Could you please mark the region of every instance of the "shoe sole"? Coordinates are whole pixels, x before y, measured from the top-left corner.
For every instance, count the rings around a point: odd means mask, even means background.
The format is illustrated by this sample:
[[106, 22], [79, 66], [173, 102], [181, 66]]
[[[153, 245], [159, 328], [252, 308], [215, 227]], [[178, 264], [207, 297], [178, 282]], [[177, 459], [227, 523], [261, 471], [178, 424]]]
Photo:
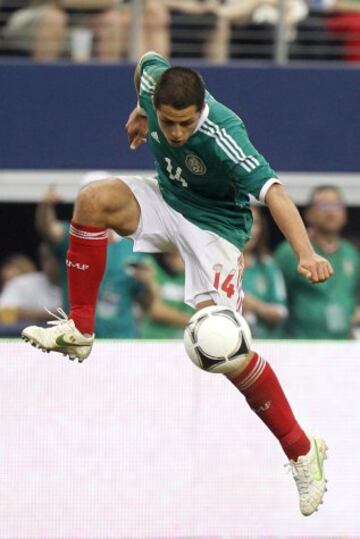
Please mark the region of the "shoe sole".
[[44, 353], [48, 353], [53, 352], [60, 353], [64, 356], [71, 360], [71, 361], [78, 360], [79, 363], [83, 363], [84, 359], [79, 358], [75, 355], [71, 355], [70, 353], [62, 351], [63, 350], [56, 350], [52, 349], [50, 350], [44, 347], [37, 341], [35, 339], [23, 334], [22, 335], [21, 337], [24, 342], [28, 343], [32, 346], [40, 350]]

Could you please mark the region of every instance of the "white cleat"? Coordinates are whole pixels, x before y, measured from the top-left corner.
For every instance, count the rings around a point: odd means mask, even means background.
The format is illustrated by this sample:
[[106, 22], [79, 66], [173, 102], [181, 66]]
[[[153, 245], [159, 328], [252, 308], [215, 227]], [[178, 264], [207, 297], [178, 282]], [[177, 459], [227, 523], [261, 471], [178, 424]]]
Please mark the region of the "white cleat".
[[324, 474], [324, 461], [327, 457], [326, 455], [327, 447], [323, 439], [313, 436], [309, 436], [311, 443], [311, 448], [307, 454], [299, 457], [297, 461], [290, 460], [288, 464], [295, 480], [299, 496], [299, 502], [300, 510], [303, 515], [308, 516], [318, 510], [319, 505], [323, 503], [323, 498], [327, 489], [326, 486], [327, 481]]
[[84, 361], [90, 354], [94, 340], [94, 335], [88, 337], [83, 335], [75, 326], [73, 320], [69, 320], [63, 310], [59, 308], [57, 311], [61, 316], [50, 313], [57, 320], [46, 322], [53, 327], [46, 328], [35, 326], [28, 326], [21, 333], [23, 340], [40, 349], [44, 352], [48, 352], [52, 351], [61, 353], [72, 360], [76, 359], [80, 362]]

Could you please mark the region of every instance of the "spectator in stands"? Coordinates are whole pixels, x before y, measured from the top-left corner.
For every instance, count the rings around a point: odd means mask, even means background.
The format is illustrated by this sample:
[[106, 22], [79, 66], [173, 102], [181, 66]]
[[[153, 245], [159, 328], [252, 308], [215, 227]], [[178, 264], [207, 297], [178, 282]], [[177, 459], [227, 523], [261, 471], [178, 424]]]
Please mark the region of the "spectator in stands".
[[297, 27], [297, 36], [295, 42], [290, 43], [289, 55], [290, 59], [303, 60], [337, 60], [341, 57], [342, 51], [342, 46], [340, 40], [328, 31], [327, 24], [329, 13], [333, 0], [308, 0], [309, 13], [308, 17], [299, 23]]
[[254, 338], [270, 338], [275, 337], [274, 328], [283, 322], [287, 316], [286, 295], [285, 284], [279, 267], [270, 254], [268, 246], [266, 228], [263, 215], [259, 206], [252, 206], [253, 217], [252, 236], [245, 246], [244, 255], [245, 268], [243, 286], [245, 294], [244, 303], [244, 315], [250, 325]]
[[215, 62], [219, 60], [219, 48], [223, 45], [220, 41], [220, 36], [221, 28], [218, 28], [217, 17], [218, 11], [222, 0], [163, 0], [170, 13], [172, 33], [172, 57], [205, 57], [207, 60]]
[[309, 204], [305, 213], [305, 220], [309, 228], [309, 234], [316, 251], [330, 261], [334, 269], [334, 274], [332, 280], [313, 286], [309, 285], [307, 280], [303, 280], [292, 274], [297, 266], [297, 261], [287, 242], [282, 243], [278, 248], [275, 254], [276, 259], [283, 273], [287, 289], [289, 313], [288, 324], [285, 330], [285, 336], [306, 339], [346, 339], [350, 337], [353, 318], [356, 307], [356, 299], [360, 281], [360, 256], [358, 251], [352, 244], [341, 237], [342, 230], [346, 224], [347, 216], [346, 208], [341, 193], [337, 187], [324, 185], [316, 188], [311, 195]]
[[3, 259], [0, 265], [0, 292], [7, 283], [15, 277], [24, 274], [34, 272], [36, 271], [36, 267], [33, 261], [27, 256], [20, 253], [14, 253]]
[[39, 60], [51, 60], [59, 57], [62, 53], [65, 41], [67, 22], [67, 15], [61, 7], [59, 2], [47, 0], [21, 0], [15, 3], [11, 0], [1, 0], [3, 9], [5, 7], [7, 13], [13, 11], [3, 29], [3, 45], [9, 51], [17, 52], [20, 54], [29, 54]]
[[183, 338], [184, 327], [193, 313], [192, 309], [184, 303], [185, 274], [183, 261], [178, 253], [173, 252], [171, 253], [160, 253], [153, 256], [151, 263], [155, 285], [155, 299], [142, 326], [141, 337], [147, 339], [174, 339]]
[[[144, 255], [137, 253], [133, 253], [133, 244], [131, 240], [121, 238], [109, 230], [107, 262], [106, 271], [100, 290], [96, 313], [96, 329], [97, 337], [104, 338], [134, 338], [138, 336], [138, 329], [135, 310], [136, 304], [144, 311], [148, 310], [152, 301], [152, 291], [141, 270], [144, 264]], [[65, 260], [68, 247], [68, 237], [71, 223], [57, 219], [55, 207], [60, 200], [55, 191], [50, 189], [38, 206], [36, 212], [36, 226], [40, 235], [52, 248], [56, 256], [60, 272], [60, 279], [62, 290], [62, 306], [66, 312], [68, 309], [68, 295]], [[85, 175], [81, 183], [82, 186], [108, 176], [108, 172], [94, 171]]]
[[[246, 31], [243, 38], [238, 39], [237, 51], [233, 53], [235, 57], [254, 58], [271, 58], [273, 54], [273, 47], [275, 39], [275, 28], [278, 23], [280, 5], [279, 0], [245, 0], [240, 2], [236, 0], [226, 0], [217, 11], [217, 22], [214, 34], [214, 51], [218, 62], [226, 62], [231, 56], [230, 45], [234, 28], [243, 27]], [[308, 16], [308, 8], [306, 0], [285, 0], [284, 4], [285, 12], [284, 22], [287, 42], [293, 41], [296, 36], [296, 28], [298, 23]]]
[[41, 244], [39, 248], [39, 259], [40, 271], [30, 272], [12, 278], [4, 287], [0, 295], [0, 319], [4, 323], [14, 324], [23, 322], [23, 326], [27, 325], [29, 320], [39, 323], [44, 322], [49, 319], [49, 313], [43, 308], [45, 307], [51, 310], [56, 309], [60, 303], [61, 299], [61, 292], [58, 282], [59, 276], [58, 272], [57, 261], [49, 248], [45, 244]]
[[[22, 9], [17, 9], [10, 17], [3, 30], [3, 38], [5, 49], [27, 54], [38, 60], [52, 60], [58, 58], [69, 50], [68, 28], [75, 27], [89, 28], [92, 32], [94, 37], [94, 56], [99, 59], [115, 61], [128, 56], [131, 31], [131, 4], [126, 0], [25, 0], [18, 2]], [[141, 52], [153, 48], [162, 54], [167, 54], [169, 37], [168, 30], [167, 10], [162, 0], [145, 0], [143, 22], [144, 30], [141, 34]], [[13, 4], [10, 0], [0, 0], [4, 5]]]
[[343, 59], [350, 62], [360, 62], [360, 0], [335, 0], [332, 7], [332, 11], [333, 15], [327, 19], [327, 29], [336, 36], [336, 39], [340, 39], [342, 42], [344, 51], [343, 54]]
[[[143, 7], [143, 30], [139, 36], [140, 42], [139, 50], [141, 56], [150, 50], [153, 50], [164, 56], [170, 56], [170, 15], [169, 10], [166, 4], [167, 0], [144, 0]], [[128, 42], [127, 52], [129, 56], [129, 40]]]

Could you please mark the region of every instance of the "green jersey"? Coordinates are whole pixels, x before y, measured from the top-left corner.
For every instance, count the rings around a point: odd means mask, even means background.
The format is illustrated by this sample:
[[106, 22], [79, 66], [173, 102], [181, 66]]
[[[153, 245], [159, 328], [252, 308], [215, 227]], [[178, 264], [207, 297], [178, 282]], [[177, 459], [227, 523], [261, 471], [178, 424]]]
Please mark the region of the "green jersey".
[[[286, 306], [286, 292], [284, 280], [281, 272], [277, 264], [272, 257], [268, 256], [259, 259], [255, 259], [251, 265], [246, 267], [243, 280], [243, 288], [244, 292], [268, 304], [278, 305], [284, 309], [284, 315], [287, 311]], [[247, 316], [245, 312], [245, 316], [251, 328], [253, 336], [257, 338], [273, 338], [277, 337], [276, 331], [273, 327], [250, 312]]]
[[250, 142], [244, 123], [237, 115], [206, 92], [206, 102], [195, 131], [182, 147], [173, 147], [167, 141], [160, 128], [152, 99], [156, 83], [162, 73], [170, 67], [168, 60], [157, 54], [147, 53], [140, 63], [140, 84], [139, 101], [148, 116], [149, 133], [148, 142], [154, 156], [160, 190], [166, 202], [187, 219], [202, 229], [212, 231], [234, 244], [241, 250], [250, 235], [252, 219], [249, 203], [249, 194], [259, 200], [263, 200], [270, 185], [277, 181], [275, 173], [263, 157]]
[[332, 277], [324, 283], [313, 285], [297, 272], [297, 261], [294, 253], [287, 242], [282, 243], [275, 252], [275, 257], [284, 275], [288, 297], [289, 317], [284, 336], [305, 339], [347, 339], [350, 335], [351, 323], [356, 304], [356, 295], [360, 279], [360, 256], [357, 250], [346, 240], [341, 240], [337, 250], [330, 254], [322, 250], [318, 245], [314, 244], [317, 253], [329, 260], [335, 270]]
[[[184, 295], [185, 275], [184, 271], [179, 272], [171, 275], [157, 263], [153, 259], [150, 263], [153, 269], [153, 278], [159, 290], [159, 294], [162, 301], [167, 305], [182, 312], [187, 313], [191, 316], [194, 310], [184, 303]], [[142, 325], [141, 332], [141, 337], [145, 339], [182, 339], [184, 334], [184, 328], [176, 327], [169, 324], [153, 321], [150, 317], [146, 317]]]

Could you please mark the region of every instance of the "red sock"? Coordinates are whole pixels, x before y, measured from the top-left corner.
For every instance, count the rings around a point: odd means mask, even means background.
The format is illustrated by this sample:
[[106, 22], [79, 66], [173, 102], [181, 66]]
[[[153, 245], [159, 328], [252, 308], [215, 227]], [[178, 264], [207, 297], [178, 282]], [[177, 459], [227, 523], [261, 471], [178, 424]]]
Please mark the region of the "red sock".
[[67, 252], [67, 261], [69, 292], [71, 309], [68, 317], [73, 320], [77, 328], [83, 333], [92, 334], [94, 331], [94, 325], [95, 311], [98, 291], [104, 272], [106, 263], [107, 243], [107, 230], [103, 228], [78, 224], [72, 221], [70, 231], [69, 248]]
[[284, 451], [288, 458], [296, 461], [299, 456], [304, 455], [310, 450], [310, 442], [306, 435], [296, 420], [290, 406], [275, 374], [268, 363], [262, 358], [258, 354], [254, 354], [252, 359], [244, 371], [232, 382], [245, 397], [250, 406], [266, 425], [279, 441]]

